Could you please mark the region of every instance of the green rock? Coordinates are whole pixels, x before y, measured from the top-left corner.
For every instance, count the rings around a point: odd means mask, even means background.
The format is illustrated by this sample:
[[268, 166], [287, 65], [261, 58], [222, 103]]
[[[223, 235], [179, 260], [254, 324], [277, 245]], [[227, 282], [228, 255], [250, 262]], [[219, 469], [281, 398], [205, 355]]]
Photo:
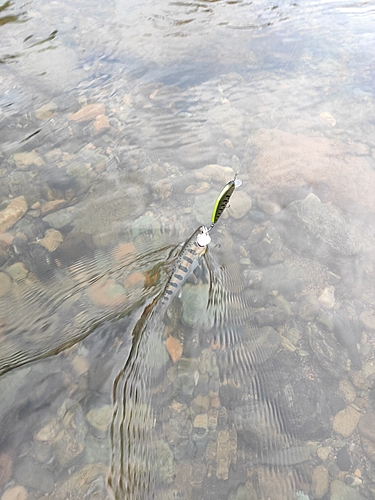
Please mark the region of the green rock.
[[182, 319], [188, 326], [193, 327], [199, 323], [203, 323], [206, 315], [209, 291], [209, 284], [194, 285], [190, 284], [186, 284], [182, 290]]
[[98, 432], [101, 437], [106, 435], [110, 425], [113, 411], [112, 407], [109, 405], [104, 405], [104, 406], [90, 410], [86, 416], [86, 419], [93, 428]]
[[28, 271], [25, 267], [23, 263], [19, 262], [17, 262], [6, 269], [7, 272], [14, 280], [19, 281], [25, 279], [28, 274]]
[[232, 492], [229, 496], [228, 500], [258, 500], [259, 496], [258, 498], [255, 488], [250, 484], [246, 486], [244, 485], [239, 485], [236, 491], [237, 492]]

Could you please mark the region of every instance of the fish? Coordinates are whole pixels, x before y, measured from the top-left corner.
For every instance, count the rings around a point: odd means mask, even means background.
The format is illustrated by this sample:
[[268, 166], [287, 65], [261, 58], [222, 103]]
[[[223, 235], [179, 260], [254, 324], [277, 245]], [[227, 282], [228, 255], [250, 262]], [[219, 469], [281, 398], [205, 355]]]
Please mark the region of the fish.
[[200, 226], [182, 247], [176, 259], [174, 268], [161, 294], [155, 298], [151, 304], [147, 305], [133, 330], [133, 341], [127, 360], [114, 381], [113, 390], [113, 399], [114, 409], [111, 426], [112, 458], [108, 484], [112, 491], [115, 499], [137, 500], [154, 498], [155, 490], [163, 481], [158, 468], [162, 459], [158, 456], [161, 443], [155, 432], [155, 422], [162, 409], [153, 398], [158, 391], [155, 387], [166, 377], [169, 359], [165, 347], [163, 318], [172, 300], [179, 292], [184, 283], [197, 267], [211, 240], [206, 226]]
[[235, 189], [241, 185], [243, 181], [236, 179], [236, 175], [235, 178], [227, 183], [220, 193], [215, 203], [215, 204], [211, 219], [211, 229], [215, 225], [218, 220], [226, 207]]
[[182, 248], [177, 257], [174, 268], [166, 285], [159, 303], [156, 307], [156, 312], [162, 317], [174, 297], [179, 293], [182, 286], [194, 271], [198, 265], [199, 259], [203, 256], [207, 249], [208, 245], [211, 241], [209, 234], [209, 229], [204, 226], [200, 226], [187, 241]]

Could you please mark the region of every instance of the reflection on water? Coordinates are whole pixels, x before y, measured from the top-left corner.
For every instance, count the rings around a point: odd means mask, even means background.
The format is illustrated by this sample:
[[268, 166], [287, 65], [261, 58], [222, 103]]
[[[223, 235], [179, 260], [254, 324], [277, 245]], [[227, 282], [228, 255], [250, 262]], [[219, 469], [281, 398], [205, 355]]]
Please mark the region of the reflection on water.
[[[0, 335], [0, 499], [120, 498], [258, 500], [371, 499], [375, 494], [374, 334], [375, 330], [374, 227], [375, 154], [374, 105], [374, 7], [371, 3], [342, 1], [277, 4], [267, 1], [117, 2], [4, 2], [0, 7]], [[163, 299], [180, 252], [198, 225], [208, 225], [217, 194], [237, 172], [243, 181], [212, 233], [208, 251], [167, 302]]]

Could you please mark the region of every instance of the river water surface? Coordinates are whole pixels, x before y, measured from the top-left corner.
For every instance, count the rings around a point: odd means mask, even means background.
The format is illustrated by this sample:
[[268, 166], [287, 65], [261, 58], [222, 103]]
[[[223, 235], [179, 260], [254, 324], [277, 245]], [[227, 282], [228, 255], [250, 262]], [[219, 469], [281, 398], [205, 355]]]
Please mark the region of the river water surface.
[[[359, 500], [375, 498], [375, 8], [372, 2], [342, 0], [299, 2], [205, 0], [195, 1], [142, 0], [76, 1], [3, 1], [0, 9], [0, 500], [82, 499], [167, 500]], [[182, 246], [200, 225], [209, 225], [213, 207], [220, 190], [237, 173], [242, 182], [211, 234], [212, 240], [193, 272], [166, 307], [160, 302]]]

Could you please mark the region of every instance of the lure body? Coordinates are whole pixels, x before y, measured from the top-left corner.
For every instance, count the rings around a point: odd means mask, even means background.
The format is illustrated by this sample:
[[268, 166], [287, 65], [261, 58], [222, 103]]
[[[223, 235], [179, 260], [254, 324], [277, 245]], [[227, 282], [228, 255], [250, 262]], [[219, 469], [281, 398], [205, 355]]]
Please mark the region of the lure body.
[[162, 313], [164, 313], [174, 297], [178, 294], [182, 286], [198, 265], [200, 256], [201, 258], [206, 251], [211, 239], [208, 233], [208, 228], [202, 226], [196, 230], [189, 240], [185, 243], [178, 256], [175, 265], [175, 267], [169, 279], [160, 302], [160, 308]]
[[211, 223], [212, 228], [216, 223], [220, 217], [222, 213], [226, 207], [235, 189], [241, 185], [243, 181], [235, 178], [226, 184], [226, 185], [220, 193], [215, 203], [214, 209], [212, 214]]

